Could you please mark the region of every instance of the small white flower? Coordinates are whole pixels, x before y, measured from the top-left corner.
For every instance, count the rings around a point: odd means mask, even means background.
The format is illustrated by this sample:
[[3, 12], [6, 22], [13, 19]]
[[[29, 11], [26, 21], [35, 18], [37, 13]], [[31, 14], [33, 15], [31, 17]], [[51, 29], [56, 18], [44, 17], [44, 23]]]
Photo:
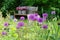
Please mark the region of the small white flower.
[[15, 17], [14, 19], [14, 22], [18, 21]]

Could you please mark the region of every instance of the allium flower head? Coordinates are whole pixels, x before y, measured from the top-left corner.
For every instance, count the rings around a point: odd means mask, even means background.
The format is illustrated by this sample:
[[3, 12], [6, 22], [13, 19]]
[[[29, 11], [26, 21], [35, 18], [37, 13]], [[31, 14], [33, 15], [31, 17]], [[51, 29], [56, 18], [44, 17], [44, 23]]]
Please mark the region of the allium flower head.
[[8, 22], [5, 22], [4, 25], [5, 26], [7, 27], [9, 24]]
[[47, 29], [48, 27], [48, 25], [43, 25], [42, 27], [43, 29]]
[[4, 31], [3, 30], [2, 35], [6, 35], [8, 33]]
[[26, 18], [23, 16], [19, 18], [21, 19], [19, 20], [24, 20]]
[[48, 16], [48, 14], [47, 13], [43, 13], [42, 17], [43, 15], [43, 18], [47, 18]]
[[43, 18], [43, 21], [46, 21], [46, 18]]
[[28, 19], [29, 20], [35, 20], [34, 14], [29, 14], [27, 15]]
[[38, 13], [34, 13], [35, 16], [38, 16]]
[[16, 28], [20, 28], [20, 27], [24, 26], [24, 22], [18, 22], [18, 23]]
[[32, 20], [33, 21], [38, 20], [36, 19], [41, 17], [36, 13], [32, 14], [28, 14], [28, 16], [27, 14], [28, 20]]
[[40, 24], [41, 23], [43, 22], [43, 18], [37, 18], [37, 20]]
[[55, 11], [51, 11], [51, 14], [56, 14], [56, 12]]
[[35, 19], [36, 21], [39, 17], [40, 19], [40, 15], [36, 14], [35, 15]]

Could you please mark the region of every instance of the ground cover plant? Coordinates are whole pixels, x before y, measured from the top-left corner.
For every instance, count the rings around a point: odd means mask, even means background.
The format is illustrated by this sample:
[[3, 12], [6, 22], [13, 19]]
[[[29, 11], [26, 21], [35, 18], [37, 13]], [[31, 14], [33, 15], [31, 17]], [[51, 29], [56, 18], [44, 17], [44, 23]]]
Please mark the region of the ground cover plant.
[[[0, 17], [0, 40], [60, 40], [60, 24], [58, 23], [60, 20], [58, 21], [57, 22], [57, 17], [54, 17], [53, 19], [53, 16], [52, 17], [52, 19], [50, 20], [48, 20], [48, 14], [47, 13], [43, 13], [41, 18], [39, 14], [38, 16], [38, 13], [32, 13], [34, 14], [29, 14], [28, 13], [27, 18], [26, 20], [24, 16], [21, 16], [19, 20], [15, 19], [17, 18], [12, 19], [11, 20], [7, 14], [7, 17], [5, 19], [2, 17]], [[52, 15], [53, 15], [57, 14], [54, 12], [56, 11], [52, 11], [51, 14]]]

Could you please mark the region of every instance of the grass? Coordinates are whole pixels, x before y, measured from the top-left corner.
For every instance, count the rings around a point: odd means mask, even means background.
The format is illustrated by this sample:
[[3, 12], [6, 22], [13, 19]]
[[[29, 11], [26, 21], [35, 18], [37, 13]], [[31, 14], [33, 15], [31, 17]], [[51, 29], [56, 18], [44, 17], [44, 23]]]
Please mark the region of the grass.
[[[57, 23], [60, 21], [60, 20], [58, 21], [56, 20], [44, 22], [44, 24], [47, 24], [48, 25], [48, 29], [42, 29], [41, 26], [38, 25], [37, 22], [32, 22], [30, 26], [27, 20], [23, 21], [25, 22], [25, 26], [20, 28], [17, 32], [16, 26], [17, 22], [12, 21], [14, 20], [4, 19], [5, 20], [0, 20], [0, 40], [60, 40], [60, 28]], [[3, 27], [4, 22], [9, 22], [10, 25], [7, 27], [7, 30], [3, 30], [4, 26]], [[6, 31], [7, 33], [7, 35], [2, 35], [1, 33], [2, 31]], [[8, 29], [9, 27], [9, 31]], [[20, 33], [17, 33], [18, 32]]]

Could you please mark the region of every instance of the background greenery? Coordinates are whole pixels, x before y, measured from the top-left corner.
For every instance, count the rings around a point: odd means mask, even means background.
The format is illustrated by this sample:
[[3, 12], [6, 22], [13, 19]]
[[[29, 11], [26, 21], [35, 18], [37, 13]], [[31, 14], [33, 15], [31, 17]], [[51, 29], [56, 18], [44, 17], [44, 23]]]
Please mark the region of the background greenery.
[[[52, 10], [53, 10], [57, 11], [56, 12], [58, 16], [60, 13], [60, 0], [0, 0], [0, 9], [3, 13], [2, 12], [3, 16], [5, 16], [7, 11], [9, 12], [12, 11], [16, 11], [16, 7], [19, 6], [38, 6], [38, 10], [39, 14], [42, 14], [44, 12], [47, 12], [49, 15]], [[43, 12], [42, 11], [43, 8]]]

